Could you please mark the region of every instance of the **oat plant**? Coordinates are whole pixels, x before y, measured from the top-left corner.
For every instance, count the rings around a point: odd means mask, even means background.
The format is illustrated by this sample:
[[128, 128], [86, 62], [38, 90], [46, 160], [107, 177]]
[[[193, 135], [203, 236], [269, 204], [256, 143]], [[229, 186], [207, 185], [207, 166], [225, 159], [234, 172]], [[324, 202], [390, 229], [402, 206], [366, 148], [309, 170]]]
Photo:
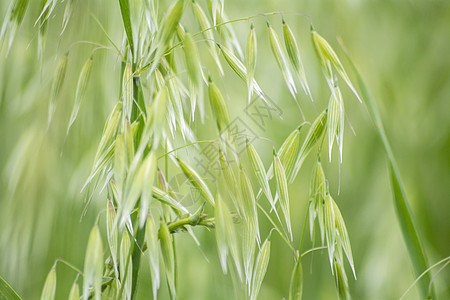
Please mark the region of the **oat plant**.
[[[231, 274], [239, 299], [257, 299], [270, 261], [273, 236], [278, 235], [292, 255], [290, 289], [285, 291], [285, 299], [302, 299], [303, 287], [303, 256], [322, 250], [327, 251], [331, 274], [335, 277], [337, 299], [350, 299], [349, 278], [356, 278], [357, 273], [348, 232], [335, 195], [331, 191], [322, 162], [343, 164], [345, 116], [344, 102], [354, 106], [361, 98], [335, 51], [311, 24], [310, 37], [298, 37], [289, 25], [289, 18], [305, 18], [299, 14], [281, 16], [275, 12], [230, 20], [225, 14], [224, 1], [209, 0], [206, 6], [197, 1], [175, 0], [165, 10], [159, 0], [120, 0], [113, 3], [120, 9], [123, 37], [121, 44], [114, 41], [96, 17], [91, 15], [111, 45], [95, 48], [85, 59], [74, 91], [73, 108], [66, 126], [67, 140], [78, 121], [97, 61], [98, 50], [107, 49], [117, 55], [117, 67], [120, 71], [119, 99], [112, 99], [114, 106], [105, 123], [89, 176], [81, 189], [90, 195], [103, 190], [105, 210], [101, 211], [88, 237], [83, 270], [72, 267], [75, 272], [73, 286], [67, 293], [69, 299], [136, 299], [142, 267], [150, 270], [151, 278], [147, 284], [156, 300], [162, 286], [166, 286], [171, 299], [177, 299], [177, 283], [185, 279], [178, 272], [177, 235], [188, 234], [201, 247], [196, 234], [205, 228], [216, 241], [218, 257], [223, 272]], [[239, 79], [246, 91], [241, 98], [243, 108], [253, 100], [272, 105], [266, 88], [258, 83], [258, 65], [269, 61], [278, 67], [276, 76], [282, 78], [298, 115], [298, 122], [284, 137], [284, 141], [279, 147], [265, 137], [231, 131], [232, 113], [226, 90], [225, 74], [231, 73]], [[55, 14], [63, 12], [62, 37], [71, 25], [71, 11], [77, 0], [44, 0], [36, 21], [39, 58], [43, 62], [49, 22]], [[308, 73], [303, 64], [300, 44], [311, 43], [317, 55], [307, 59], [319, 62], [327, 87], [328, 99], [319, 99], [309, 85]], [[27, 7], [28, 1], [14, 0], [2, 27], [1, 40], [9, 50]], [[51, 126], [70, 56], [67, 51], [59, 60], [49, 94], [47, 125]], [[216, 173], [201, 171], [192, 158], [207, 146], [213, 149]], [[181, 174], [199, 196], [191, 203], [185, 203], [172, 180]], [[41, 299], [55, 299], [55, 291], [58, 284], [57, 261], [50, 271], [42, 291]], [[290, 187], [297, 182], [300, 171], [311, 176], [309, 195], [290, 194]], [[293, 202], [300, 203], [307, 209], [303, 229], [293, 227], [292, 219], [301, 217], [291, 208]], [[246, 39], [241, 41], [235, 31], [235, 24], [248, 24]], [[264, 59], [258, 55], [258, 48], [268, 45], [272, 56]], [[303, 249], [305, 231], [309, 233], [313, 248]], [[198, 138], [201, 128], [209, 128], [212, 133], [208, 139]], [[357, 99], [344, 99], [341, 90], [349, 88]], [[308, 171], [303, 165], [308, 156], [315, 162], [313, 169]], [[307, 106], [316, 108], [317, 115], [304, 115]], [[269, 141], [264, 149], [256, 147], [256, 140]], [[264, 151], [272, 153], [270, 160], [260, 154]], [[338, 153], [338, 160], [332, 159], [333, 147]], [[85, 209], [93, 209], [88, 199]], [[265, 26], [258, 26], [260, 20], [265, 21]], [[268, 230], [262, 223], [271, 224]]]

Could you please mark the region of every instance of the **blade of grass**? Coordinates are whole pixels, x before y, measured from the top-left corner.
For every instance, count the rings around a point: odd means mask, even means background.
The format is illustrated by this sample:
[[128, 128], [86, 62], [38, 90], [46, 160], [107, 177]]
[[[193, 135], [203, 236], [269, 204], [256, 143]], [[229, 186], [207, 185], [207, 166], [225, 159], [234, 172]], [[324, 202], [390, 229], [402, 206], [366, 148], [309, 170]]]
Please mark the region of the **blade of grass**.
[[[358, 85], [371, 117], [377, 130], [388, 158], [391, 181], [393, 193], [393, 199], [398, 219], [402, 232], [416, 276], [420, 276], [422, 272], [427, 269], [427, 262], [424, 251], [419, 238], [419, 235], [416, 229], [404, 186], [401, 180], [399, 170], [391, 147], [375, 103], [363, 78], [342, 42], [340, 41], [342, 47], [352, 68], [357, 80]], [[426, 298], [428, 294], [428, 287], [432, 278], [427, 273], [419, 283], [422, 298]], [[431, 293], [433, 299], [435, 299], [435, 293], [433, 287]]]
[[132, 56], [134, 57], [134, 51], [133, 36], [131, 22], [130, 17], [130, 13], [129, 0], [119, 0], [122, 18], [127, 37], [128, 43], [129, 43]]
[[0, 276], [0, 298], [3, 299], [3, 298], [7, 300], [21, 300], [21, 299], [18, 295], [8, 283]]

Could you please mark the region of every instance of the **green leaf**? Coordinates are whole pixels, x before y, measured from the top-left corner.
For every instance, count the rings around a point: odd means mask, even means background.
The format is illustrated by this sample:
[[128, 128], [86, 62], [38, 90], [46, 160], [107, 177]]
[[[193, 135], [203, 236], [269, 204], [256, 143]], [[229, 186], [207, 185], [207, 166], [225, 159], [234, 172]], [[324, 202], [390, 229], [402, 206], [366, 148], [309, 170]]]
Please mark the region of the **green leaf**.
[[131, 22], [130, 17], [130, 13], [129, 0], [119, 0], [120, 7], [125, 30], [126, 32], [128, 43], [129, 43], [131, 52], [134, 57], [134, 53], [133, 36]]
[[18, 295], [6, 281], [0, 276], [0, 300], [21, 300], [21, 299]]
[[[412, 214], [407, 199], [405, 191], [398, 173], [393, 166], [393, 162], [389, 160], [389, 165], [393, 194], [393, 198], [398, 220], [399, 221], [402, 232], [416, 275], [416, 276], [420, 276], [421, 273], [427, 269], [427, 264], [424, 252], [420, 242], [416, 228], [414, 224]], [[419, 283], [419, 285], [423, 298], [426, 298], [429, 284], [431, 284], [430, 274], [427, 274]]]
[[[404, 186], [401, 180], [400, 175], [395, 158], [385, 132], [384, 127], [374, 100], [371, 96], [369, 90], [357, 68], [348, 54], [345, 50], [344, 52], [347, 56], [356, 78], [362, 97], [366, 104], [372, 119], [379, 134], [387, 155], [389, 161], [389, 165], [393, 195], [394, 204], [396, 209], [397, 216], [410, 257], [416, 276], [420, 276], [422, 272], [427, 269], [427, 262], [425, 257], [425, 253], [421, 245], [417, 231], [414, 225], [411, 211], [408, 202]], [[422, 296], [425, 300], [428, 294], [428, 288], [431, 283], [431, 277], [428, 273], [419, 283]], [[431, 296], [434, 300], [434, 289], [431, 288]]]

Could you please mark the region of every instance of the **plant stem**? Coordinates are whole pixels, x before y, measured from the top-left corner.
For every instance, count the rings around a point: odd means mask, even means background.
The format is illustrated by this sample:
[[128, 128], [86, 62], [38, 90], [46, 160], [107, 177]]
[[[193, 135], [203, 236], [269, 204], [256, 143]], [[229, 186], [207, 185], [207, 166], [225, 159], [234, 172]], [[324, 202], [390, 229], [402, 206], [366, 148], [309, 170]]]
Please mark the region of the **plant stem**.
[[278, 232], [282, 239], [289, 247], [293, 253], [295, 258], [296, 257], [297, 257], [296, 251], [291, 243], [288, 239], [278, 227], [272, 219], [268, 214], [261, 206], [258, 202], [257, 204], [258, 208], [262, 211], [267, 218], [274, 227], [277, 232]]
[[[342, 41], [340, 41], [342, 47], [352, 67], [364, 100], [367, 106], [370, 115], [375, 125], [381, 140], [387, 156], [390, 172], [394, 204], [402, 232], [416, 276], [420, 276], [423, 271], [427, 269], [427, 262], [425, 257], [425, 253], [421, 244], [418, 233], [414, 224], [412, 213], [408, 202], [404, 186], [401, 180], [399, 170], [391, 147], [388, 139], [380, 116], [375, 103], [361, 75], [356, 66], [351, 59]], [[428, 273], [420, 283], [420, 288], [423, 300], [428, 297], [428, 289], [431, 279]], [[431, 298], [436, 299], [433, 287], [431, 290]]]

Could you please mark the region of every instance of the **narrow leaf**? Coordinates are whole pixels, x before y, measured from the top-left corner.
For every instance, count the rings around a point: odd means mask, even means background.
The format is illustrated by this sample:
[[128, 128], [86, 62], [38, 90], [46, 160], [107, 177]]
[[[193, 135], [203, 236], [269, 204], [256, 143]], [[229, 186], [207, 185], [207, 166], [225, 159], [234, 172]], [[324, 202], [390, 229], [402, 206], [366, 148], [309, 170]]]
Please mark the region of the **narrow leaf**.
[[2, 298], [3, 296], [5, 300], [21, 300], [21, 299], [18, 295], [8, 283], [0, 276], [0, 295]]
[[[425, 252], [421, 244], [418, 233], [416, 229], [404, 186], [402, 182], [395, 158], [385, 131], [382, 121], [375, 103], [363, 78], [359, 71], [347, 52], [345, 52], [356, 76], [358, 84], [371, 116], [372, 120], [375, 124], [388, 157], [390, 169], [391, 181], [394, 196], [393, 198], [396, 209], [397, 216], [402, 232], [416, 276], [420, 276], [427, 268], [427, 262]], [[431, 283], [431, 277], [428, 272], [419, 283], [422, 298], [427, 298], [429, 287]], [[435, 291], [432, 286], [431, 291], [432, 298], [434, 298]]]
[[132, 27], [131, 23], [130, 14], [130, 9], [129, 0], [119, 0], [120, 7], [122, 18], [122, 19], [127, 37], [128, 44], [129, 44], [132, 56], [134, 57], [134, 47]]

